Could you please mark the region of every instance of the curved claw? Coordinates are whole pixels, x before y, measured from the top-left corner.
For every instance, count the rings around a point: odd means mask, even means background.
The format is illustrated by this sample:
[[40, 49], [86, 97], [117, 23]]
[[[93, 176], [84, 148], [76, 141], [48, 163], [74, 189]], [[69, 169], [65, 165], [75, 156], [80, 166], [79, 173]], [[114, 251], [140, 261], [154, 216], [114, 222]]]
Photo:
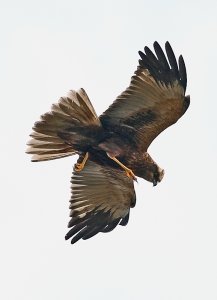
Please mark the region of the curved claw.
[[135, 175], [132, 170], [128, 168], [123, 164], [115, 157], [112, 157], [108, 152], [107, 154], [109, 158], [110, 158], [123, 168], [125, 170], [126, 174], [129, 178], [131, 178], [135, 181], [137, 182], [137, 179]]

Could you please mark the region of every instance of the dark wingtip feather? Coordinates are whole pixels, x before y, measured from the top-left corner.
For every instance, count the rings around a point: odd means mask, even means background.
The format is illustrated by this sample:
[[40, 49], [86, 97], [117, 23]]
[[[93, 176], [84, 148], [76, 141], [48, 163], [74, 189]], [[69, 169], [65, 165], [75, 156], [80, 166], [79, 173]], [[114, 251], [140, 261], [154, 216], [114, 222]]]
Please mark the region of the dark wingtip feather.
[[145, 68], [150, 69], [151, 65], [146, 55], [141, 51], [138, 52], [141, 58], [141, 60], [139, 60], [139, 63], [141, 67]]
[[118, 224], [122, 226], [126, 226], [128, 224], [129, 218], [129, 213], [121, 220], [122, 221]]
[[81, 230], [83, 230], [87, 224], [88, 222], [88, 218], [87, 220], [83, 220], [85, 221], [79, 223], [70, 229], [68, 233], [66, 234], [65, 239], [66, 240], [67, 240], [77, 233]]
[[[65, 237], [65, 240], [72, 238], [71, 243], [73, 244], [77, 242], [77, 241], [81, 239], [85, 240], [90, 238], [100, 232], [108, 232], [114, 229], [119, 223], [121, 219], [122, 218], [118, 218], [113, 220], [111, 217], [111, 212], [97, 211], [97, 207], [96, 210], [91, 212], [82, 218], [76, 217], [78, 216], [73, 216], [69, 223], [68, 227], [72, 227], [68, 232]], [[125, 226], [127, 223], [129, 218], [129, 214], [122, 219], [120, 225]]]
[[145, 45], [144, 50], [146, 55], [149, 60], [155, 67], [155, 68], [159, 68], [160, 66], [160, 64], [153, 52], [146, 46]]
[[175, 55], [171, 46], [169, 42], [167, 41], [165, 44], [165, 48], [167, 55], [171, 68], [174, 72], [177, 77], [179, 78], [179, 72], [177, 63]]
[[144, 53], [143, 52], [139, 50], [138, 53], [142, 59], [144, 57]]
[[99, 232], [99, 228], [97, 228], [99, 227], [95, 228], [89, 232], [85, 234], [82, 238], [84, 240], [86, 240], [98, 234]]
[[116, 219], [112, 222], [106, 226], [102, 229], [101, 228], [101, 232], [106, 233], [107, 233], [113, 230], [118, 224], [120, 220], [120, 218], [119, 218], [117, 219]]
[[170, 67], [169, 69], [169, 65], [166, 57], [161, 47], [158, 42], [156, 42], [155, 40], [154, 45], [155, 52], [158, 58], [159, 62], [161, 62], [161, 64], [163, 68], [165, 71], [169, 71]]
[[72, 244], [76, 243], [78, 241], [86, 234], [90, 231], [90, 228], [86, 227], [88, 228], [85, 227], [83, 228], [81, 229], [83, 230], [81, 230], [72, 238], [71, 243]]
[[97, 226], [93, 228], [88, 232], [84, 235], [82, 239], [85, 240], [86, 240], [94, 236], [100, 232], [102, 228], [104, 228], [106, 224], [104, 224], [100, 226]]
[[155, 40], [153, 44], [154, 48], [159, 46], [160, 47], [159, 43], [156, 41]]
[[183, 115], [185, 113], [190, 105], [190, 96], [189, 95], [185, 97], [184, 105], [183, 110]]
[[179, 70], [181, 82], [184, 88], [184, 90], [186, 90], [187, 84], [187, 74], [184, 60], [182, 56], [183, 55], [180, 55], [179, 60]]
[[166, 40], [165, 47], [165, 54], [161, 47], [156, 40], [153, 44], [156, 55], [145, 45], [144, 52], [140, 51], [139, 50], [139, 54], [141, 58], [139, 62], [140, 67], [147, 69], [152, 76], [156, 82], [162, 82], [167, 85], [172, 83], [178, 80], [180, 84], [186, 91], [187, 80], [187, 76], [184, 61], [181, 55], [179, 59], [179, 63], [178, 64], [176, 58], [170, 43]]

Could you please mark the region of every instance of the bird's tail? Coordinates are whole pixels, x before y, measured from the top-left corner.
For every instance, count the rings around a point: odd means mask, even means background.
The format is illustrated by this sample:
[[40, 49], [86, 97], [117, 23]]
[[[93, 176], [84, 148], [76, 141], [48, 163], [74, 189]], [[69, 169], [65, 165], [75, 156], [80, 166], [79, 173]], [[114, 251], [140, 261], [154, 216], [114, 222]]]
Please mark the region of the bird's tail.
[[[32, 157], [32, 161], [42, 161], [55, 159], [72, 155], [76, 153], [76, 149], [72, 145], [79, 143], [79, 140], [82, 140], [81, 129], [78, 134], [78, 128], [82, 129], [84, 132], [86, 128], [94, 127], [95, 128], [100, 128], [101, 124], [97, 115], [86, 93], [82, 88], [76, 92], [74, 91], [70, 91], [67, 97], [62, 97], [57, 104], [52, 105], [51, 111], [42, 115], [40, 121], [35, 123], [31, 135], [31, 139], [28, 143], [28, 148], [26, 152], [33, 155]], [[64, 136], [70, 135], [70, 142], [68, 143]]]

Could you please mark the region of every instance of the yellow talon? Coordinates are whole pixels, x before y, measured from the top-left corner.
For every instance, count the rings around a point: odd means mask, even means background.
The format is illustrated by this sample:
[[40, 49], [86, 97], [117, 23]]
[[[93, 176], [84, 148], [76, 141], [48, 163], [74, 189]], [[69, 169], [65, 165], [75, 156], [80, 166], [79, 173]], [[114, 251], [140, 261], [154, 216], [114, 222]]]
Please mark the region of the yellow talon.
[[112, 156], [110, 156], [107, 152], [108, 157], [110, 158], [123, 168], [125, 170], [126, 174], [129, 178], [131, 178], [137, 182], [137, 179], [135, 175], [132, 170], [128, 168], [123, 164], [116, 158]]
[[126, 175], [130, 178], [131, 178], [137, 182], [137, 179], [135, 175], [132, 170], [127, 168], [126, 170], [125, 168]]
[[76, 163], [74, 167], [74, 170], [78, 172], [82, 170], [84, 166], [80, 163]]
[[87, 152], [84, 157], [81, 163], [76, 163], [74, 167], [74, 171], [78, 172], [82, 171], [85, 165], [88, 158], [89, 157], [88, 152]]

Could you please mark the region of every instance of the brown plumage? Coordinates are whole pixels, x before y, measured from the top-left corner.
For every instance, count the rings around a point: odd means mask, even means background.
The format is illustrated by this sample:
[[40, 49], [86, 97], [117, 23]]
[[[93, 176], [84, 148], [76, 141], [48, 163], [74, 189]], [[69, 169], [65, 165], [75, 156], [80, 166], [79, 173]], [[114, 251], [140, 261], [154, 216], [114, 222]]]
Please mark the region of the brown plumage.
[[[77, 92], [71, 90], [67, 97], [62, 97], [57, 104], [52, 105], [51, 112], [41, 115], [41, 120], [34, 125], [27, 153], [33, 154], [32, 161], [41, 161], [54, 159], [75, 154], [80, 154], [72, 176], [72, 196], [70, 202], [71, 218], [69, 225], [70, 231], [66, 234], [66, 239], [72, 238], [71, 242], [74, 243], [80, 239], [87, 239], [100, 232], [107, 232], [112, 230], [118, 225], [126, 225], [128, 221], [130, 208], [135, 206], [136, 200], [133, 182], [134, 174], [151, 182], [155, 185], [162, 180], [164, 172], [153, 160], [147, 151], [150, 144], [162, 131], [176, 122], [185, 113], [190, 103], [190, 97], [185, 95], [187, 80], [185, 65], [182, 56], [179, 57], [178, 64], [170, 44], [166, 42], [165, 46], [166, 56], [159, 45], [156, 41], [154, 45], [155, 55], [147, 46], [140, 54], [139, 66], [131, 80], [130, 85], [112, 104], [102, 115], [98, 117], [85, 91], [81, 89]], [[84, 166], [83, 158], [87, 159]]]

